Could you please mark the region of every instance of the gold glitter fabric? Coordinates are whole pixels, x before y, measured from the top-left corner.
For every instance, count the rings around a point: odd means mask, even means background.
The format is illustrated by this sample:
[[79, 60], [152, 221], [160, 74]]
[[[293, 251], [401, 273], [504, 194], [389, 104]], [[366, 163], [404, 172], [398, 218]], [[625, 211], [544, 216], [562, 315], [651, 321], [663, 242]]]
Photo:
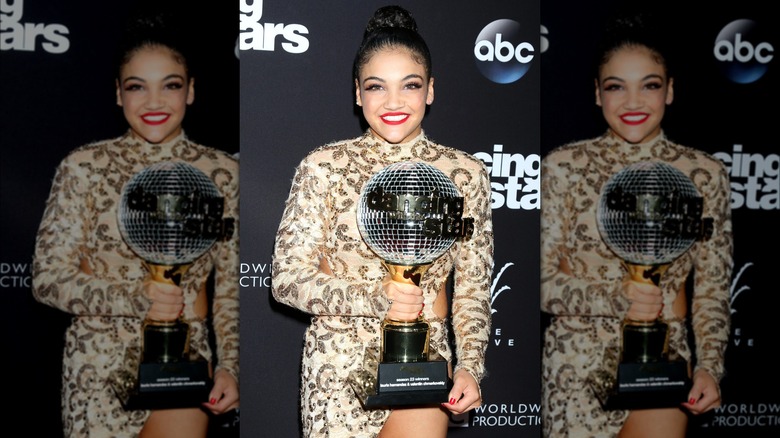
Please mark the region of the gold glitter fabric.
[[[311, 315], [311, 323], [305, 334], [302, 363], [301, 390], [301, 413], [304, 436], [357, 437], [376, 436], [390, 412], [386, 410], [364, 410], [346, 380], [349, 372], [361, 366], [366, 348], [378, 349], [380, 324], [390, 306], [380, 285], [386, 273], [379, 259], [362, 240], [357, 224], [356, 213], [362, 188], [373, 175], [391, 163], [402, 161], [417, 161], [431, 164], [451, 178], [465, 200], [464, 217], [474, 217], [475, 232], [468, 240], [459, 240], [429, 268], [420, 285], [424, 293], [424, 315], [431, 325], [431, 348], [456, 364], [454, 368], [468, 370], [479, 382], [485, 373], [484, 358], [488, 340], [491, 310], [489, 292], [493, 263], [493, 233], [491, 216], [489, 180], [483, 163], [469, 154], [433, 143], [423, 133], [406, 144], [387, 144], [366, 133], [359, 138], [327, 144], [313, 151], [298, 165], [277, 235], [273, 263], [272, 295], [279, 301]], [[451, 325], [455, 342], [455, 360], [448, 342], [449, 320], [437, 317], [432, 311], [434, 300], [451, 275], [454, 281], [451, 308]], [[319, 271], [321, 258], [331, 268], [332, 276]]]
[[[238, 225], [238, 162], [227, 153], [192, 143], [183, 133], [168, 143], [150, 144], [136, 139], [129, 132], [120, 137], [83, 146], [71, 152], [58, 166], [36, 240], [33, 268], [33, 295], [39, 301], [73, 315], [72, 322], [66, 331], [62, 380], [62, 415], [65, 436], [136, 437], [148, 417], [149, 411], [124, 411], [108, 380], [110, 373], [122, 367], [128, 347], [140, 352], [142, 322], [151, 304], [141, 289], [147, 272], [142, 261], [123, 240], [117, 224], [117, 208], [124, 186], [132, 176], [153, 163], [170, 160], [190, 163], [212, 179], [225, 199], [225, 216], [235, 218]], [[239, 239], [237, 229], [229, 240], [218, 242], [192, 264], [180, 283], [185, 298], [184, 319], [190, 323], [190, 348], [238, 379], [239, 339], [239, 296], [237, 280]], [[192, 304], [213, 271], [214, 287], [210, 321], [196, 317]], [[213, 353], [208, 341], [209, 330], [213, 330], [217, 351]]]
[[[690, 361], [695, 352], [695, 369], [704, 369], [719, 381], [724, 372], [724, 355], [729, 333], [729, 289], [732, 266], [732, 231], [728, 174], [720, 161], [703, 152], [671, 142], [662, 134], [645, 144], [630, 144], [609, 134], [596, 138], [559, 147], [544, 158], [542, 167], [541, 252], [541, 309], [553, 316], [544, 336], [542, 388], [543, 435], [547, 437], [576, 437], [617, 436], [629, 411], [604, 411], [585, 381], [588, 374], [602, 365], [606, 349], [619, 349], [621, 324], [630, 304], [620, 291], [625, 272], [620, 261], [601, 239], [596, 222], [596, 212], [601, 188], [611, 176], [629, 164], [645, 160], [663, 161], [675, 167], [691, 178], [704, 200], [703, 217], [714, 218], [714, 231], [710, 239], [699, 242], [673, 262], [662, 277], [660, 285], [664, 298], [663, 318], [670, 324], [670, 351]], [[672, 304], [692, 272], [692, 287], [686, 293], [691, 303], [688, 315], [695, 345], [693, 352], [687, 341], [689, 335], [686, 322], [672, 313]], [[571, 269], [571, 275], [559, 271], [562, 261]]]

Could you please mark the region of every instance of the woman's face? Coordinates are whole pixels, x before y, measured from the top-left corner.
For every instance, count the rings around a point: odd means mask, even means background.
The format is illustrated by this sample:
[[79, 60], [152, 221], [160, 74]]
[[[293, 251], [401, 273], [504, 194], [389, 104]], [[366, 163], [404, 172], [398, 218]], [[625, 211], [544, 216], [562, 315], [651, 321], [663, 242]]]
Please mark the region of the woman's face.
[[420, 134], [422, 121], [425, 115], [426, 105], [433, 103], [433, 78], [428, 78], [423, 65], [416, 62], [406, 49], [388, 49], [377, 52], [361, 69], [359, 77], [356, 81], [356, 100], [358, 105], [362, 107], [363, 113], [373, 135], [393, 144], [406, 142]]
[[613, 54], [607, 63], [601, 66], [599, 76], [596, 82], [596, 104], [602, 107], [603, 115], [613, 133], [631, 144], [643, 143], [659, 134], [666, 105], [673, 102], [673, 81], [667, 78], [664, 66], [658, 62], [649, 49], [643, 46], [623, 47]]
[[194, 80], [188, 78], [185, 66], [178, 62], [174, 54], [169, 48], [160, 46], [140, 48], [121, 69], [120, 77], [117, 81], [117, 104], [123, 108], [124, 115], [134, 135], [153, 144], [168, 142], [181, 133], [183, 120], [187, 105], [194, 101]]

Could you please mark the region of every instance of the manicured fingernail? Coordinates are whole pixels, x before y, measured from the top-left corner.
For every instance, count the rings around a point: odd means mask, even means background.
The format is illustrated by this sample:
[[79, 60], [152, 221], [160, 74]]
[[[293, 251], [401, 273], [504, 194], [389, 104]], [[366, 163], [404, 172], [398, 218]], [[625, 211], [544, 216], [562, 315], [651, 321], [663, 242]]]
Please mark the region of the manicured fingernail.
[[695, 404], [696, 400], [695, 398], [691, 397], [688, 402], [692, 405]]
[[450, 398], [449, 403], [450, 405], [454, 405], [456, 403], [456, 399], [454, 398]]
[[209, 400], [210, 404], [214, 405], [216, 402], [216, 398], [212, 398]]

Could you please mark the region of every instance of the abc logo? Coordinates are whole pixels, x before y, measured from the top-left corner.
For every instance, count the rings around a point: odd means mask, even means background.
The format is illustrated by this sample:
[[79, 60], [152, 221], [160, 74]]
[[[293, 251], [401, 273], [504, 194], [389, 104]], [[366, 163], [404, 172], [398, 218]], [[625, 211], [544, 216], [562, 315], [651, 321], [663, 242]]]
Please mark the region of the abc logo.
[[728, 24], [721, 30], [716, 39], [713, 51], [723, 73], [727, 78], [734, 82], [744, 84], [756, 81], [762, 77], [768, 69], [768, 65], [774, 56], [774, 48], [767, 40], [766, 35], [762, 32], [754, 21], [746, 19], [739, 19]]
[[527, 41], [531, 38], [525, 38], [518, 22], [508, 19], [499, 19], [488, 24], [479, 34], [475, 42], [474, 53], [477, 67], [482, 74], [491, 81], [502, 84], [512, 83], [520, 79], [528, 70], [535, 55], [535, 47]]

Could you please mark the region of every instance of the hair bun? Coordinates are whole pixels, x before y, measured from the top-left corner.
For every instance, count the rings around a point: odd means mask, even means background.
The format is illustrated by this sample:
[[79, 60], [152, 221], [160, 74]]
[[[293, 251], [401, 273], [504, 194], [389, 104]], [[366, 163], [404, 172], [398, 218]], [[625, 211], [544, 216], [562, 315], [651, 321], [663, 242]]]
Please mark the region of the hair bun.
[[417, 25], [415, 20], [409, 11], [399, 6], [393, 5], [378, 8], [368, 23], [365, 32], [370, 33], [383, 28], [401, 28], [409, 30], [413, 32], [417, 32]]

